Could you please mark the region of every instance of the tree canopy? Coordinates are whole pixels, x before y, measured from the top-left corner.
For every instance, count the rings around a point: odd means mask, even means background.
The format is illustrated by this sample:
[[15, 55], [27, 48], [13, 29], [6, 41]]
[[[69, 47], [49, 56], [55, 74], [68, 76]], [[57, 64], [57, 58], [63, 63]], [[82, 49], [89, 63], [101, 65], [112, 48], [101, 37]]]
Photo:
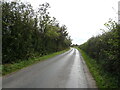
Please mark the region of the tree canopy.
[[65, 25], [61, 26], [60, 25], [57, 21], [56, 18], [52, 18], [47, 10], [51, 7], [50, 6], [48, 3], [46, 3], [39, 5], [39, 7], [37, 11], [33, 10], [33, 8], [30, 3], [25, 4], [21, 2], [2, 2], [2, 43], [2, 50], [3, 64], [7, 63], [11, 63], [16, 62], [20, 60], [27, 60], [27, 59], [32, 57], [45, 55], [51, 53], [62, 50], [68, 48], [71, 44], [71, 40], [69, 36], [67, 31], [67, 27]]

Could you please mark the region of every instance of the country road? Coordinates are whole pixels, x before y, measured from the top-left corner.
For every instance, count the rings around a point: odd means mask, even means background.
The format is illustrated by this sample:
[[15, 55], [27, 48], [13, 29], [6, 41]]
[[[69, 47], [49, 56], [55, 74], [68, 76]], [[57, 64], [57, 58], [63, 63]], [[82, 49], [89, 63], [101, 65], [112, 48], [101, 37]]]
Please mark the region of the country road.
[[88, 69], [80, 53], [77, 49], [73, 48], [70, 49], [70, 50], [62, 54], [56, 56], [47, 60], [41, 61], [38, 63], [23, 69], [9, 75], [3, 77], [3, 82], [2, 84], [3, 88], [96, 88], [96, 86], [95, 82]]

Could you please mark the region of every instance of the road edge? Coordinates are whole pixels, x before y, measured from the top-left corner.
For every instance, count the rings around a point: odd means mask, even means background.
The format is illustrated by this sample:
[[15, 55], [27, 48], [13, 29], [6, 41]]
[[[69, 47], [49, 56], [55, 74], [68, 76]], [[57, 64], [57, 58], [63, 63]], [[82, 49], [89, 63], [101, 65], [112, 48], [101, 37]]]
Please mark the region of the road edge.
[[[56, 56], [60, 55], [70, 50], [70, 48], [69, 49], [67, 49], [47, 55], [46, 56], [52, 55], [52, 54], [55, 54], [55, 55], [52, 56], [48, 58], [42, 59], [34, 62], [35, 63], [29, 64], [22, 67], [18, 69], [16, 69], [15, 71], [12, 71], [4, 75], [2, 75], [2, 77], [6, 77], [12, 74], [13, 74], [28, 67], [32, 66], [32, 65], [36, 64], [42, 61], [48, 60], [49, 58], [52, 58]], [[42, 57], [39, 57], [42, 58]], [[45, 57], [43, 56], [43, 57]], [[56, 54], [55, 53], [56, 53]]]
[[83, 65], [83, 70], [85, 74], [87, 82], [89, 88], [98, 88], [96, 82], [91, 73], [83, 57], [82, 56], [82, 55], [79, 49], [77, 48], [76, 48], [79, 52], [80, 57]]

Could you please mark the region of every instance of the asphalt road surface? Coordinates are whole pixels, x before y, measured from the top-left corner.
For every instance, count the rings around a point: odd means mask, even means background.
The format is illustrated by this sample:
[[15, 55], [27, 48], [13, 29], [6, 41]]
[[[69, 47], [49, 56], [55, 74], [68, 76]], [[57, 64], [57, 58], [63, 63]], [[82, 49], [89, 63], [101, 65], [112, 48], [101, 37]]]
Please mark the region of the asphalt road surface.
[[2, 84], [3, 88], [96, 88], [96, 86], [95, 82], [88, 69], [80, 53], [77, 49], [73, 48], [70, 49], [70, 50], [62, 54], [56, 56], [47, 60], [43, 61], [41, 61], [38, 63], [23, 69], [9, 75], [5, 76], [2, 78], [3, 82]]

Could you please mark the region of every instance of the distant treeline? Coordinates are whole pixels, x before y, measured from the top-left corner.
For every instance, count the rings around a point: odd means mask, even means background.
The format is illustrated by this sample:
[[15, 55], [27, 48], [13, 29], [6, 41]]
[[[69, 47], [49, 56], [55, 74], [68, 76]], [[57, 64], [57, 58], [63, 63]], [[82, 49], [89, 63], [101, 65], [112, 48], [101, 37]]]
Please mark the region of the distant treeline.
[[109, 21], [107, 21], [109, 22], [104, 25], [107, 27], [107, 32], [105, 29], [102, 35], [99, 35], [95, 37], [90, 38], [87, 42], [79, 46], [79, 48], [83, 50], [84, 51], [95, 60], [96, 60], [97, 64], [101, 66], [101, 70], [105, 71], [104, 72], [104, 73], [108, 73], [110, 75], [115, 79], [117, 86], [119, 86], [120, 88], [120, 25], [119, 25], [115, 22], [111, 20]]
[[32, 57], [38, 56], [42, 56], [47, 54], [55, 52], [68, 48], [71, 44], [71, 40], [69, 36], [68, 37], [67, 27], [64, 25], [62, 25], [61, 27], [55, 17], [51, 18], [48, 11], [47, 11], [50, 7], [48, 3], [42, 4], [39, 6], [38, 10], [34, 11], [30, 3], [25, 4], [21, 2], [2, 2], [2, 59], [3, 64], [8, 63], [12, 63], [16, 62], [20, 60], [26, 60]]

